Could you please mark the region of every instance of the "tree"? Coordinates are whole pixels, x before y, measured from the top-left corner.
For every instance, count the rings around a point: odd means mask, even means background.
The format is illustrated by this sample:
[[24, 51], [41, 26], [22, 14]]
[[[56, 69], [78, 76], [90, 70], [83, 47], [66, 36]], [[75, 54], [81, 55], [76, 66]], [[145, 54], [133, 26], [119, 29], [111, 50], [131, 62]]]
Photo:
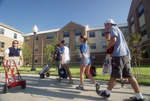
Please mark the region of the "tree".
[[4, 49], [0, 48], [0, 52], [4, 52]]
[[53, 43], [45, 46], [43, 47], [44, 51], [44, 56], [48, 57], [47, 58], [47, 63], [52, 62], [53, 58], [54, 58], [55, 48], [56, 44], [58, 44], [58, 38], [55, 36], [54, 35], [53, 42]]
[[[31, 53], [32, 49], [30, 49], [28, 44], [24, 43], [23, 44], [21, 48], [22, 54], [24, 59], [24, 63], [26, 63], [26, 65], [27, 67], [27, 63], [30, 61], [31, 57]], [[24, 66], [24, 64], [22, 65]]]
[[[132, 62], [132, 66], [134, 70], [134, 74], [136, 74], [135, 70], [136, 67], [137, 74], [139, 77], [139, 73], [140, 71], [140, 75], [141, 75], [140, 64], [140, 60], [142, 59], [141, 54], [145, 52], [145, 50], [141, 50], [141, 46], [142, 42], [141, 38], [141, 34], [137, 33], [132, 33], [134, 34], [130, 33], [129, 36], [126, 37], [127, 43], [131, 54]], [[137, 60], [139, 62], [139, 72], [138, 72], [137, 65]], [[135, 67], [134, 69], [133, 63], [135, 66]]]

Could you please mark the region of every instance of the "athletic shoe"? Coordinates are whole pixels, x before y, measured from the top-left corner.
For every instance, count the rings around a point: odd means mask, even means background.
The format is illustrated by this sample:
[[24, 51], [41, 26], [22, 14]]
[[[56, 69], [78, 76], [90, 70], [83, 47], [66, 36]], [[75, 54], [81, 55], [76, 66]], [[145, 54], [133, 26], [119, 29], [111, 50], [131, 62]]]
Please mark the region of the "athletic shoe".
[[96, 92], [98, 95], [103, 97], [107, 99], [110, 97], [110, 94], [107, 95], [105, 90], [96, 90]]
[[96, 82], [95, 86], [97, 91], [99, 88], [100, 90], [100, 84]]
[[83, 85], [81, 88], [80, 84], [77, 88], [76, 86], [76, 89], [84, 90], [84, 89]]
[[144, 97], [144, 99], [138, 99], [135, 97], [130, 97], [130, 101], [146, 101]]

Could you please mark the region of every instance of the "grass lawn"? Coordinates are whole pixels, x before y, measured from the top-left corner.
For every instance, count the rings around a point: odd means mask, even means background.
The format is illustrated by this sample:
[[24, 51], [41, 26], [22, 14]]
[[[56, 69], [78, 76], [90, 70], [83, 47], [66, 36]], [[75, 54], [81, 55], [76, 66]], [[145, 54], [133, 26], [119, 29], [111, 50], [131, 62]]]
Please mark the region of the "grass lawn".
[[[145, 85], [149, 85], [150, 87], [150, 65], [143, 65], [141, 66], [141, 70], [142, 76], [140, 77], [136, 77], [137, 80], [139, 84]], [[20, 74], [38, 74], [39, 72], [43, 67], [44, 66], [35, 66], [37, 72], [30, 72], [31, 66], [26, 66], [28, 67], [21, 67], [19, 68]], [[98, 80], [104, 80], [108, 81], [110, 77], [109, 75], [103, 75], [101, 74], [102, 70], [102, 65], [95, 65], [97, 72], [97, 76], [95, 77], [94, 78]], [[72, 74], [72, 77], [77, 78], [81, 77], [80, 76], [79, 71], [80, 73], [79, 65], [75, 65], [73, 66], [69, 66], [70, 70]], [[57, 76], [58, 74], [59, 73], [55, 72], [56, 69], [54, 65], [50, 70], [50, 72], [51, 70], [50, 75], [54, 75]], [[0, 73], [4, 73], [5, 71], [4, 72], [4, 67], [1, 66], [0, 69]], [[134, 72], [133, 69], [132, 67], [132, 71]], [[118, 78], [117, 81], [120, 81]]]

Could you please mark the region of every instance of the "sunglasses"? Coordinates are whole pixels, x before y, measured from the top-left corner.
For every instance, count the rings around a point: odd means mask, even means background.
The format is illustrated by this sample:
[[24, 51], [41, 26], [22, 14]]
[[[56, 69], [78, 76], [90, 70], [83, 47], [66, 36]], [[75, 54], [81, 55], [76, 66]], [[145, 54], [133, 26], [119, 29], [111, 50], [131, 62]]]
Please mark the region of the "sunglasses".
[[17, 43], [12, 43], [15, 44], [19, 44]]
[[108, 24], [107, 22], [104, 26], [108, 25]]

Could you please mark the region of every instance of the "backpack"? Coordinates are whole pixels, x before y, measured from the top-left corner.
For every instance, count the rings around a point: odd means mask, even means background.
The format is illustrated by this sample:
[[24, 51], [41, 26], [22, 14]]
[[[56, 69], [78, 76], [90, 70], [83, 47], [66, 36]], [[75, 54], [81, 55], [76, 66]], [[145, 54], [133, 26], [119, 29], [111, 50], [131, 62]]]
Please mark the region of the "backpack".
[[63, 78], [63, 79], [66, 78], [67, 80], [67, 72], [65, 68], [60, 68], [59, 71], [59, 76]]
[[[90, 66], [90, 72], [89, 70], [90, 74], [94, 77], [97, 76], [96, 67], [94, 66]], [[87, 75], [86, 78], [88, 78]]]

